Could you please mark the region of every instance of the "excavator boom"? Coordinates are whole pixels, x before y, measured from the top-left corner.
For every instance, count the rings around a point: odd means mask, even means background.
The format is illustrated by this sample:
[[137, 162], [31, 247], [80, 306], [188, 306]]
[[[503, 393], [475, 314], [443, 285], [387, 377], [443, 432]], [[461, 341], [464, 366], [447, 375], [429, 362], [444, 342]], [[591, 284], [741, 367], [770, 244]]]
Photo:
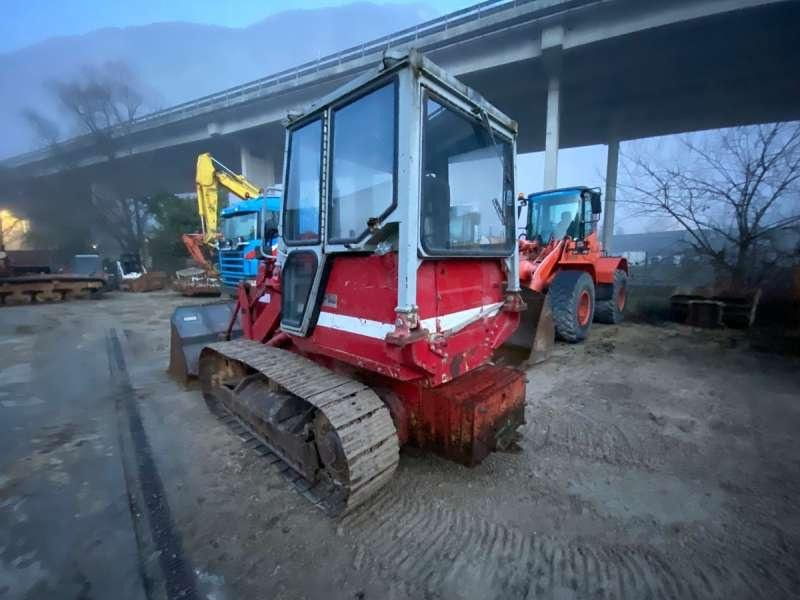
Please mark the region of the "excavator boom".
[[196, 173], [196, 182], [198, 210], [200, 216], [204, 243], [213, 244], [218, 237], [219, 203], [219, 186], [222, 186], [240, 198], [245, 199], [256, 198], [261, 194], [261, 190], [242, 175], [236, 174], [212, 157], [209, 152], [198, 155]]
[[261, 190], [242, 175], [236, 174], [214, 158], [208, 152], [198, 155], [196, 170], [196, 182], [197, 200], [202, 232], [183, 234], [182, 240], [189, 254], [203, 271], [199, 274], [196, 268], [184, 269], [176, 274], [175, 288], [186, 296], [218, 294], [220, 289], [219, 273], [213, 257], [216, 252], [219, 236], [219, 191], [220, 185], [242, 199], [256, 198], [261, 195]]

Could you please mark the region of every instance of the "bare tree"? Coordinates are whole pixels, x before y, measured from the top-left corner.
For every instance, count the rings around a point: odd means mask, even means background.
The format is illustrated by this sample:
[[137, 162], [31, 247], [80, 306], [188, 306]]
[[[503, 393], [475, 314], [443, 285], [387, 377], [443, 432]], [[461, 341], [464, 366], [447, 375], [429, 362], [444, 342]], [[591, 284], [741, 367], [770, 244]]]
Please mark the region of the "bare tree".
[[709, 258], [718, 272], [734, 286], [757, 285], [785, 255], [774, 243], [781, 233], [800, 226], [800, 123], [774, 123], [765, 125], [738, 127], [705, 134], [700, 141], [690, 136], [681, 136], [679, 157], [665, 164], [640, 154], [623, 156], [623, 170], [626, 181], [620, 186], [628, 192], [623, 201], [633, 205], [640, 215], [665, 216], [688, 232], [690, 241], [696, 252]]
[[27, 109], [22, 112], [22, 116], [33, 132], [38, 142], [43, 145], [51, 149], [58, 146], [59, 139], [61, 134], [58, 125], [51, 119], [32, 109]]
[[119, 152], [126, 149], [124, 140], [144, 103], [143, 94], [138, 90], [141, 86], [130, 68], [124, 63], [117, 61], [110, 61], [99, 67], [85, 67], [80, 77], [71, 81], [57, 81], [49, 84], [62, 110], [78, 125], [79, 131], [90, 134], [96, 146], [109, 160], [113, 160]]
[[145, 247], [145, 228], [148, 217], [148, 206], [138, 195], [130, 196], [121, 194], [118, 187], [112, 181], [110, 185], [89, 184], [89, 201], [103, 230], [109, 233], [116, 240], [123, 252], [139, 254], [143, 254]]
[[[114, 164], [118, 157], [131, 151], [128, 138], [135, 120], [145, 105], [142, 87], [132, 71], [126, 64], [117, 61], [106, 63], [98, 67], [85, 67], [74, 80], [50, 82], [49, 87], [59, 108], [73, 127], [72, 132], [88, 136], [93, 151], [104, 159], [105, 178], [99, 174], [100, 183], [85, 181], [80, 187], [86, 195], [96, 226], [113, 237], [124, 252], [143, 253], [147, 218], [147, 205], [130, 192], [119, 168]], [[34, 111], [26, 111], [23, 115], [37, 137], [60, 163], [61, 171], [71, 171], [57, 177], [70, 180], [73, 188], [79, 175], [73, 172], [68, 153], [63, 150], [59, 128], [54, 121]]]

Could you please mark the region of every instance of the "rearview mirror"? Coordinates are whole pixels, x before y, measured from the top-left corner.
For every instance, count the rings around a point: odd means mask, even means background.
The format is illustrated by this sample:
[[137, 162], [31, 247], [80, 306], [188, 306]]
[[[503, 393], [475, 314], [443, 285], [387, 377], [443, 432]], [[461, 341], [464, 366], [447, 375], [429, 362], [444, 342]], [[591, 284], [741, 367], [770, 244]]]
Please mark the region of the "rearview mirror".
[[601, 193], [597, 191], [590, 191], [591, 207], [591, 212], [594, 214], [599, 214], [602, 212], [602, 208]]

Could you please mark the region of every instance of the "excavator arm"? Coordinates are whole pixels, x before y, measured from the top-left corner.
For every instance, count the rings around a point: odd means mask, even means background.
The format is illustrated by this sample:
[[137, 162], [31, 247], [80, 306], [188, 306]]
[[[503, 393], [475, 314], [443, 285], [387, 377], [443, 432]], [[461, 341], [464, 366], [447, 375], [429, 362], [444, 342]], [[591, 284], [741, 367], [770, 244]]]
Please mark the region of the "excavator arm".
[[198, 209], [201, 220], [203, 239], [204, 244], [213, 245], [219, 235], [218, 228], [219, 186], [223, 187], [242, 199], [256, 198], [261, 194], [261, 190], [243, 176], [235, 173], [216, 160], [208, 152], [198, 155], [196, 173], [196, 182]]

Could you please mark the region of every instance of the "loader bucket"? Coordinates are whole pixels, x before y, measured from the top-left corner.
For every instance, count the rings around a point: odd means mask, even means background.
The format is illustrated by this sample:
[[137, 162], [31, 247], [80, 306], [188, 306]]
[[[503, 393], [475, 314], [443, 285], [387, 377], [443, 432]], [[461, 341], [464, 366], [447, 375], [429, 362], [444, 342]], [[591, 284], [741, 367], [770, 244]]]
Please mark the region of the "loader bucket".
[[538, 364], [548, 359], [554, 346], [555, 340], [555, 326], [551, 306], [547, 295], [534, 292], [528, 289], [522, 289], [521, 294], [523, 299], [527, 306], [525, 311], [521, 315], [520, 323], [517, 329], [505, 345], [515, 349], [522, 349], [529, 353], [526, 360], [527, 364]]
[[[200, 352], [205, 345], [223, 339], [236, 306], [236, 301], [229, 301], [177, 307], [171, 318], [170, 360], [168, 371], [172, 376], [184, 383], [198, 374], [198, 360]], [[242, 331], [238, 319], [232, 330], [232, 338], [241, 337]]]

